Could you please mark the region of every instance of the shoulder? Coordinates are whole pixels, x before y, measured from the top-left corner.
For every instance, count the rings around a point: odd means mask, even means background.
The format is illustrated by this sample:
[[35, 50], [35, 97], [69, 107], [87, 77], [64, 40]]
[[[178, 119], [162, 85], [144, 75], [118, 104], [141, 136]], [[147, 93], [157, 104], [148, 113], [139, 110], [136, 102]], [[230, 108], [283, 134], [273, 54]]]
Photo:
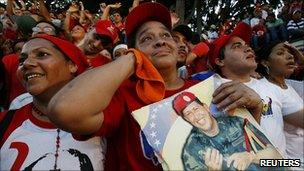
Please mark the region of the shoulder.
[[13, 68], [17, 68], [19, 62], [18, 57], [18, 55], [16, 54], [9, 54], [11, 55], [7, 55], [2, 58], [2, 63], [3, 61], [4, 66], [7, 71], [13, 69]]
[[185, 85], [182, 87], [185, 89], [197, 84], [197, 83], [201, 82], [199, 80], [195, 80], [185, 79], [187, 80], [183, 80], [185, 81]]
[[22, 125], [23, 122], [29, 118], [29, 116], [31, 109], [31, 105], [27, 105], [17, 110], [10, 110], [3, 113], [1, 113], [1, 122], [0, 120], [1, 126], [1, 131], [0, 129], [1, 135], [1, 146], [13, 131]]

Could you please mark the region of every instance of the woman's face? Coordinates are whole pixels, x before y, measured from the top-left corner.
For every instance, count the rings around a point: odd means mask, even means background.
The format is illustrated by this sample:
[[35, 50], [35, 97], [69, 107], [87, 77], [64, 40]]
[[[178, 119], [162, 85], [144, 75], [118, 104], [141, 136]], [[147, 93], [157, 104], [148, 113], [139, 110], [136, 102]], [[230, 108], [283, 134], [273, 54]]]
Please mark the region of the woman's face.
[[84, 37], [86, 32], [85, 32], [84, 28], [78, 25], [76, 25], [71, 31], [71, 35], [73, 39], [76, 39], [79, 40], [77, 39], [82, 40]]
[[19, 62], [19, 66], [17, 71], [17, 75], [19, 79], [28, 92], [34, 96], [40, 96], [38, 95], [47, 96], [51, 96], [55, 93], [63, 86], [72, 79], [74, 78], [73, 74], [75, 65], [71, 61], [67, 61], [64, 56], [55, 46], [55, 45], [48, 41], [43, 39], [36, 38], [29, 41], [23, 46], [20, 56]]
[[294, 57], [284, 43], [279, 43], [273, 48], [266, 63], [266, 64], [269, 68], [270, 75], [282, 76], [287, 77], [291, 75], [294, 71], [295, 67], [295, 62]]
[[135, 43], [135, 47], [147, 55], [150, 59], [154, 66], [158, 69], [166, 69], [169, 67], [176, 66], [178, 53], [177, 52], [177, 45], [172, 37], [170, 32], [162, 23], [155, 21], [149, 21], [142, 25], [139, 29], [136, 34]]

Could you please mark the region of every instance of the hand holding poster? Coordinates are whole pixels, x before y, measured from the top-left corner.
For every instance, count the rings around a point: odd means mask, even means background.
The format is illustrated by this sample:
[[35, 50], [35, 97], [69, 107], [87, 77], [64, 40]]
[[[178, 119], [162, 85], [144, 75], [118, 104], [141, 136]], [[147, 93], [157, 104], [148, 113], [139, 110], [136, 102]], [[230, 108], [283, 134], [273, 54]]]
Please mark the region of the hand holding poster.
[[214, 81], [212, 76], [209, 79], [173, 96], [156, 103], [150, 105], [133, 112], [133, 116], [141, 126], [141, 140], [144, 153], [146, 157], [153, 158], [154, 162], [160, 162], [165, 170], [207, 170], [211, 169], [218, 170], [242, 170], [246, 169], [253, 170], [257, 170], [264, 169], [259, 166], [260, 159], [280, 159], [281, 155], [263, 133], [260, 128], [251, 115], [246, 109], [238, 109], [233, 111], [225, 112], [217, 111], [216, 106], [211, 103], [214, 86]]

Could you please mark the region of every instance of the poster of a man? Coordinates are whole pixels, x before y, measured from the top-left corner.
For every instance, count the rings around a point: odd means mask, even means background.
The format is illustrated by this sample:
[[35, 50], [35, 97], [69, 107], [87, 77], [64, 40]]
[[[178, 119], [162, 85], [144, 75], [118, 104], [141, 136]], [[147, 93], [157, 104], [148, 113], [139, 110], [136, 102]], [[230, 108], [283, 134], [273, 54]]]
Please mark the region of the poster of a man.
[[245, 169], [252, 170], [261, 170], [259, 163], [260, 159], [279, 159], [281, 156], [268, 140], [265, 135], [253, 126], [247, 119], [236, 116], [222, 116], [215, 119], [210, 112], [207, 104], [203, 103], [191, 92], [182, 92], [172, 100], [173, 108], [179, 116], [180, 116], [186, 121], [193, 126], [193, 127], [184, 145], [182, 152], [182, 159], [184, 170], [245, 170]]
[[213, 76], [181, 92], [132, 112], [133, 117], [137, 121], [141, 128], [141, 144], [146, 157], [151, 158], [161, 164], [164, 170], [264, 170], [278, 170], [278, 168], [272, 167], [259, 167], [260, 159], [282, 159], [281, 154], [265, 134], [262, 129], [251, 114], [244, 107], [226, 111], [219, 110], [216, 105], [212, 103], [212, 94], [214, 93], [215, 79]]

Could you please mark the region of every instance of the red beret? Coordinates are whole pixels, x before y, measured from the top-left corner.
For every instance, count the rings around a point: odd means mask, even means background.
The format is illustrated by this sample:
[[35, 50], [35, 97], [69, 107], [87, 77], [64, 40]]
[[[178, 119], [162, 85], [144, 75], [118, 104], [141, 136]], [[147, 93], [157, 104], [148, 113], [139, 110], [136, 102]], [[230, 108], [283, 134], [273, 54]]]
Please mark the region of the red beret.
[[111, 21], [107, 20], [100, 20], [96, 22], [95, 27], [97, 34], [104, 36], [106, 36], [110, 38], [112, 42], [113, 45], [114, 43], [114, 42], [118, 37], [118, 35], [116, 31], [114, 26], [113, 26]]
[[152, 2], [149, 2], [141, 4], [135, 8], [127, 15], [126, 20], [126, 35], [128, 39], [136, 29], [146, 22], [151, 21], [157, 21], [162, 23], [163, 24], [170, 30], [172, 29], [170, 12], [169, 12], [168, 8], [163, 5], [159, 3]]
[[178, 115], [182, 115], [182, 111], [192, 102], [196, 100], [197, 98], [193, 93], [189, 92], [182, 92], [182, 93], [176, 96], [173, 101], [173, 108], [176, 112]]
[[211, 43], [209, 47], [209, 61], [212, 67], [216, 66], [215, 61], [217, 57], [218, 59], [220, 49], [226, 45], [230, 39], [231, 37], [235, 36], [239, 37], [249, 44], [250, 42], [252, 33], [251, 26], [243, 22], [239, 22], [231, 34], [227, 35], [223, 35], [218, 38]]
[[68, 41], [55, 37], [50, 35], [44, 34], [39, 34], [33, 38], [31, 39], [40, 38], [47, 40], [51, 42], [61, 50], [61, 52], [65, 54], [73, 63], [77, 65], [78, 69], [77, 71], [77, 75], [78, 75], [85, 71], [87, 68], [86, 58], [80, 49], [72, 43]]

